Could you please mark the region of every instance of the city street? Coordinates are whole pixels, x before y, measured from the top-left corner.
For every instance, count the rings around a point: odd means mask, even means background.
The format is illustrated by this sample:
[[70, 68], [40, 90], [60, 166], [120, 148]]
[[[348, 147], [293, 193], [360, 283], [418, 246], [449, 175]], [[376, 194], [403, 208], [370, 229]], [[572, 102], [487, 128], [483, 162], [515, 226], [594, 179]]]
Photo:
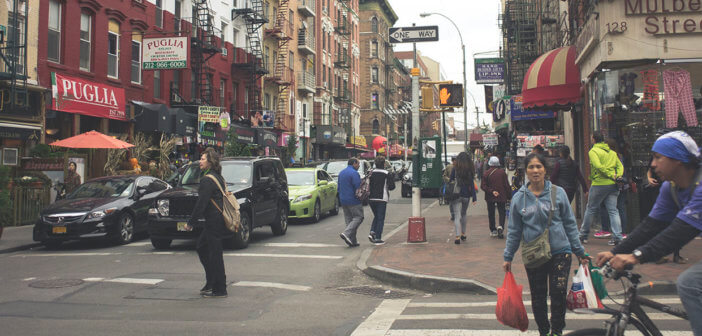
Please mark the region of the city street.
[[[516, 333], [495, 320], [495, 295], [433, 294], [385, 285], [361, 273], [355, 265], [364, 250], [372, 247], [365, 238], [373, 215], [366, 206], [366, 218], [359, 231], [360, 248], [348, 248], [337, 236], [343, 226], [343, 215], [325, 217], [318, 223], [293, 223], [285, 236], [275, 237], [266, 228], [254, 231], [253, 242], [246, 250], [224, 251], [229, 285], [229, 297], [225, 299], [202, 299], [197, 292], [204, 282], [204, 275], [194, 250], [194, 242], [176, 240], [171, 251], [155, 251], [146, 238], [127, 245], [104, 247], [102, 243], [69, 243], [56, 250], [47, 250], [42, 247], [0, 255], [0, 266], [4, 271], [0, 276], [0, 321], [4, 335], [192, 335], [511, 335]], [[399, 198], [399, 187], [393, 193], [386, 223], [386, 236], [405, 222], [411, 209], [410, 198]], [[655, 322], [669, 335], [691, 335], [688, 323], [654, 313]], [[587, 327], [602, 317], [568, 315], [568, 329]], [[424, 198], [422, 207], [439, 206], [435, 198]], [[678, 298], [664, 298], [665, 302], [679, 306]], [[530, 315], [530, 332], [526, 335], [535, 335], [535, 325]], [[406, 235], [406, 230], [398, 230], [397, 235]], [[504, 244], [502, 240], [494, 240], [494, 244]]]

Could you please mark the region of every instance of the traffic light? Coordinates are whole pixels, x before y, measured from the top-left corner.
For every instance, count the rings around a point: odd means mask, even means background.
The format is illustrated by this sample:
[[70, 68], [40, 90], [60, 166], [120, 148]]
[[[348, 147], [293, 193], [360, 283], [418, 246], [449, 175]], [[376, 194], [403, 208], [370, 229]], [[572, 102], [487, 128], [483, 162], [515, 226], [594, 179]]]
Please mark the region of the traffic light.
[[440, 84], [439, 89], [440, 107], [463, 107], [463, 86], [460, 84]]
[[422, 87], [421, 88], [421, 107], [424, 109], [433, 109], [435, 108], [434, 101], [434, 90], [433, 86], [424, 86]]

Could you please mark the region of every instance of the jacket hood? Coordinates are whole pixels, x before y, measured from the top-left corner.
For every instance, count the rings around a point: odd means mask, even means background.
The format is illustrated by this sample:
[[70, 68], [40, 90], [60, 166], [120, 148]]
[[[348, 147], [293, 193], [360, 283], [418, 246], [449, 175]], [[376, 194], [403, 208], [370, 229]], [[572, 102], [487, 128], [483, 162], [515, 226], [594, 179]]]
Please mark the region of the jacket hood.
[[595, 148], [601, 149], [607, 152], [609, 152], [611, 150], [607, 143], [601, 142], [603, 143], [597, 143], [592, 147]]

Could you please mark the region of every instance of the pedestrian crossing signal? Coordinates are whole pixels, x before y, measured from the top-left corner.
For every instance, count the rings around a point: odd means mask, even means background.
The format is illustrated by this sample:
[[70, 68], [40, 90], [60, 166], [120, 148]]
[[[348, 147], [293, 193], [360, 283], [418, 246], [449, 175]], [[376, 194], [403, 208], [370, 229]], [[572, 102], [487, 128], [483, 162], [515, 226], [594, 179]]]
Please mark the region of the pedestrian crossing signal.
[[460, 84], [440, 84], [439, 89], [440, 107], [463, 107], [463, 86]]

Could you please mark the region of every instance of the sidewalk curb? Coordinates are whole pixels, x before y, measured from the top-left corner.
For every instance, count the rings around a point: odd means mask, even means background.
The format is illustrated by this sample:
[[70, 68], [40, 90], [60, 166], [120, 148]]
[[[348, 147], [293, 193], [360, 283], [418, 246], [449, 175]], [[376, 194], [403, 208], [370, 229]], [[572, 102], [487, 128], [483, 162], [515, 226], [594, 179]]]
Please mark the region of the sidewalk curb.
[[28, 250], [32, 248], [41, 246], [41, 243], [32, 243], [30, 244], [16, 246], [3, 249], [0, 249], [0, 254], [4, 254], [21, 251]]
[[[675, 282], [655, 280], [650, 282], [641, 282], [637, 290], [637, 294], [642, 296], [663, 295], [677, 295], [677, 287]], [[625, 294], [625, 290], [621, 290], [609, 295], [615, 295], [620, 296]]]

